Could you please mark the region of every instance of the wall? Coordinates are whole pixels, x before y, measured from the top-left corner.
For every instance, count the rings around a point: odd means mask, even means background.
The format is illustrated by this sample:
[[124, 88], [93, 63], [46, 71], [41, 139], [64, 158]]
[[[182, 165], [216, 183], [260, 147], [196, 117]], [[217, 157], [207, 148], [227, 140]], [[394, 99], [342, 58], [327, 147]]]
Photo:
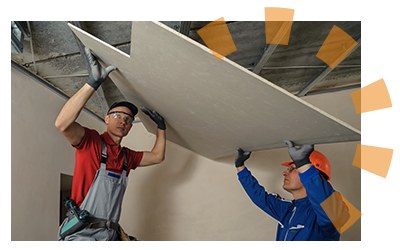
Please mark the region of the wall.
[[[123, 206], [121, 224], [128, 233], [142, 240], [275, 240], [277, 222], [251, 203], [238, 181], [234, 161], [235, 155], [215, 160], [208, 159], [167, 141], [166, 159], [162, 164], [140, 168], [131, 172]], [[59, 217], [60, 173], [72, 175], [74, 162], [74, 150], [58, 132], [54, 125], [55, 118], [66, 100], [12, 68], [12, 174], [11, 178], [12, 198], [12, 240], [56, 240]], [[316, 145], [316, 149], [321, 151], [330, 159], [332, 166], [332, 184], [357, 208], [361, 211], [361, 183], [360, 170], [351, 165], [358, 142]], [[283, 197], [291, 199], [291, 195], [282, 189], [282, 173], [285, 169], [279, 163], [289, 159], [287, 148], [254, 152], [246, 164], [262, 185], [270, 192], [279, 192]], [[305, 97], [307, 101], [349, 123], [357, 128], [361, 127], [360, 116], [356, 115], [348, 90], [344, 92]], [[128, 137], [123, 140], [123, 144], [135, 150], [151, 150], [156, 136], [148, 133], [141, 124], [135, 124]], [[77, 121], [100, 132], [105, 131], [105, 125], [88, 113], [83, 112]], [[361, 240], [361, 223], [360, 220], [342, 235], [342, 240]], [[37, 230], [37, 225], [41, 225], [41, 230]]]
[[[11, 240], [57, 240], [57, 234], [59, 219], [60, 173], [73, 175], [74, 159], [74, 150], [55, 128], [54, 123], [59, 111], [67, 100], [13, 68], [11, 69], [11, 151]], [[102, 132], [106, 125], [88, 113], [83, 112], [77, 120], [82, 124], [95, 128]]]

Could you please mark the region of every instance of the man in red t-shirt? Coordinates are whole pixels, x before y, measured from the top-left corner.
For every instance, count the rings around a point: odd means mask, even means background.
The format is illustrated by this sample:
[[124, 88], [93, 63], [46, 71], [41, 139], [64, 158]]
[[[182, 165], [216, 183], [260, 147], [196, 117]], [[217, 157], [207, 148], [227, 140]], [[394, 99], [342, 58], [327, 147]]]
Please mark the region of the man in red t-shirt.
[[[121, 146], [121, 141], [129, 132], [133, 125], [134, 117], [138, 111], [135, 105], [126, 101], [114, 103], [110, 108], [104, 120], [107, 125], [107, 131], [100, 135], [97, 131], [82, 126], [75, 121], [88, 100], [106, 78], [117, 67], [111, 66], [104, 69], [93, 56], [88, 48], [84, 49], [89, 60], [91, 71], [90, 78], [78, 92], [68, 100], [60, 112], [56, 120], [55, 125], [60, 132], [72, 146], [76, 148], [75, 165], [71, 197], [80, 209], [88, 211], [97, 221], [78, 231], [60, 238], [60, 233], [64, 225], [69, 222], [68, 217], [60, 227], [59, 239], [66, 240], [115, 240], [120, 232], [111, 225], [118, 225], [121, 209], [122, 200], [127, 184], [127, 177], [132, 169], [143, 166], [147, 166], [160, 163], [164, 160], [166, 141], [165, 131], [166, 127], [164, 120], [156, 111], [151, 111], [145, 107], [141, 107], [142, 111], [156, 123], [158, 127], [155, 144], [152, 150], [148, 152], [137, 152]], [[102, 154], [103, 144], [106, 148], [106, 158], [102, 166]]]

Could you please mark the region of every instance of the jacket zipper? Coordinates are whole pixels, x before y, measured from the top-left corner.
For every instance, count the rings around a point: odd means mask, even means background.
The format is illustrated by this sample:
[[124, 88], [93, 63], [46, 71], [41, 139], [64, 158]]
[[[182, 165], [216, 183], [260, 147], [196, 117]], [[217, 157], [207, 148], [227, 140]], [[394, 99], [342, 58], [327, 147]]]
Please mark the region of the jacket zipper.
[[289, 231], [291, 221], [294, 216], [294, 215], [296, 211], [296, 207], [294, 207], [292, 211], [293, 211], [293, 213], [290, 219], [288, 225], [288, 227], [284, 240], [285, 242]]

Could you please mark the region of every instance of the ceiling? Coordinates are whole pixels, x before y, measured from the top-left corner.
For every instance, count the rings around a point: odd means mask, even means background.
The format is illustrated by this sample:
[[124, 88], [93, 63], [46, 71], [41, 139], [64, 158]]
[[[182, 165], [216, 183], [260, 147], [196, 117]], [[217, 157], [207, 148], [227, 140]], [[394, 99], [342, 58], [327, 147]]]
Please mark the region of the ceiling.
[[[355, 48], [333, 69], [316, 56], [320, 48], [334, 25], [338, 26], [360, 44], [361, 40], [361, 22], [332, 21], [326, 22], [311, 22], [297, 21], [293, 22], [288, 45], [270, 46], [266, 44], [265, 31], [265, 22], [257, 22], [242, 21], [238, 22], [226, 22], [237, 50], [226, 57], [231, 60], [282, 88], [298, 96], [310, 95], [361, 87], [361, 45]], [[43, 81], [70, 97], [79, 90], [88, 78], [88, 69], [85, 57], [81, 53], [83, 46], [64, 21], [17, 21], [12, 23], [12, 61], [39, 76]], [[104, 41], [129, 54], [130, 50], [131, 30], [131, 22], [121, 21], [96, 21], [80, 22], [72, 21], [73, 24]], [[102, 118], [112, 103], [126, 99], [109, 77], [87, 103], [86, 108]], [[201, 44], [205, 45], [197, 31], [211, 22], [200, 21], [184, 22], [178, 21], [172, 22], [162, 22]], [[157, 68], [152, 69], [157, 73]]]

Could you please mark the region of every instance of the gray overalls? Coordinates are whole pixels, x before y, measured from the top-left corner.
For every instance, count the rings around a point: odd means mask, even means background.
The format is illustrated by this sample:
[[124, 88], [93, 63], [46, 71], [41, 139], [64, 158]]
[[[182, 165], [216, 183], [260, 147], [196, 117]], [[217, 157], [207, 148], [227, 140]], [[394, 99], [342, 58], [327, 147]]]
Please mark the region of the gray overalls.
[[[121, 213], [122, 200], [127, 186], [128, 177], [126, 176], [127, 166], [126, 156], [124, 154], [124, 169], [121, 175], [107, 170], [106, 169], [107, 149], [106, 145], [102, 140], [102, 159], [100, 164], [100, 168], [97, 172], [91, 186], [80, 207], [81, 210], [85, 210], [89, 212], [91, 217], [102, 219], [103, 223], [97, 223], [98, 224], [102, 224], [101, 226], [95, 225], [96, 223], [92, 223], [83, 229], [65, 237], [64, 241], [108, 241], [117, 240], [118, 233], [115, 227], [118, 225]], [[68, 222], [68, 218], [66, 218], [61, 225], [59, 229], [59, 241], [60, 239], [60, 232], [64, 225]], [[110, 227], [110, 221], [113, 222], [113, 227]]]

